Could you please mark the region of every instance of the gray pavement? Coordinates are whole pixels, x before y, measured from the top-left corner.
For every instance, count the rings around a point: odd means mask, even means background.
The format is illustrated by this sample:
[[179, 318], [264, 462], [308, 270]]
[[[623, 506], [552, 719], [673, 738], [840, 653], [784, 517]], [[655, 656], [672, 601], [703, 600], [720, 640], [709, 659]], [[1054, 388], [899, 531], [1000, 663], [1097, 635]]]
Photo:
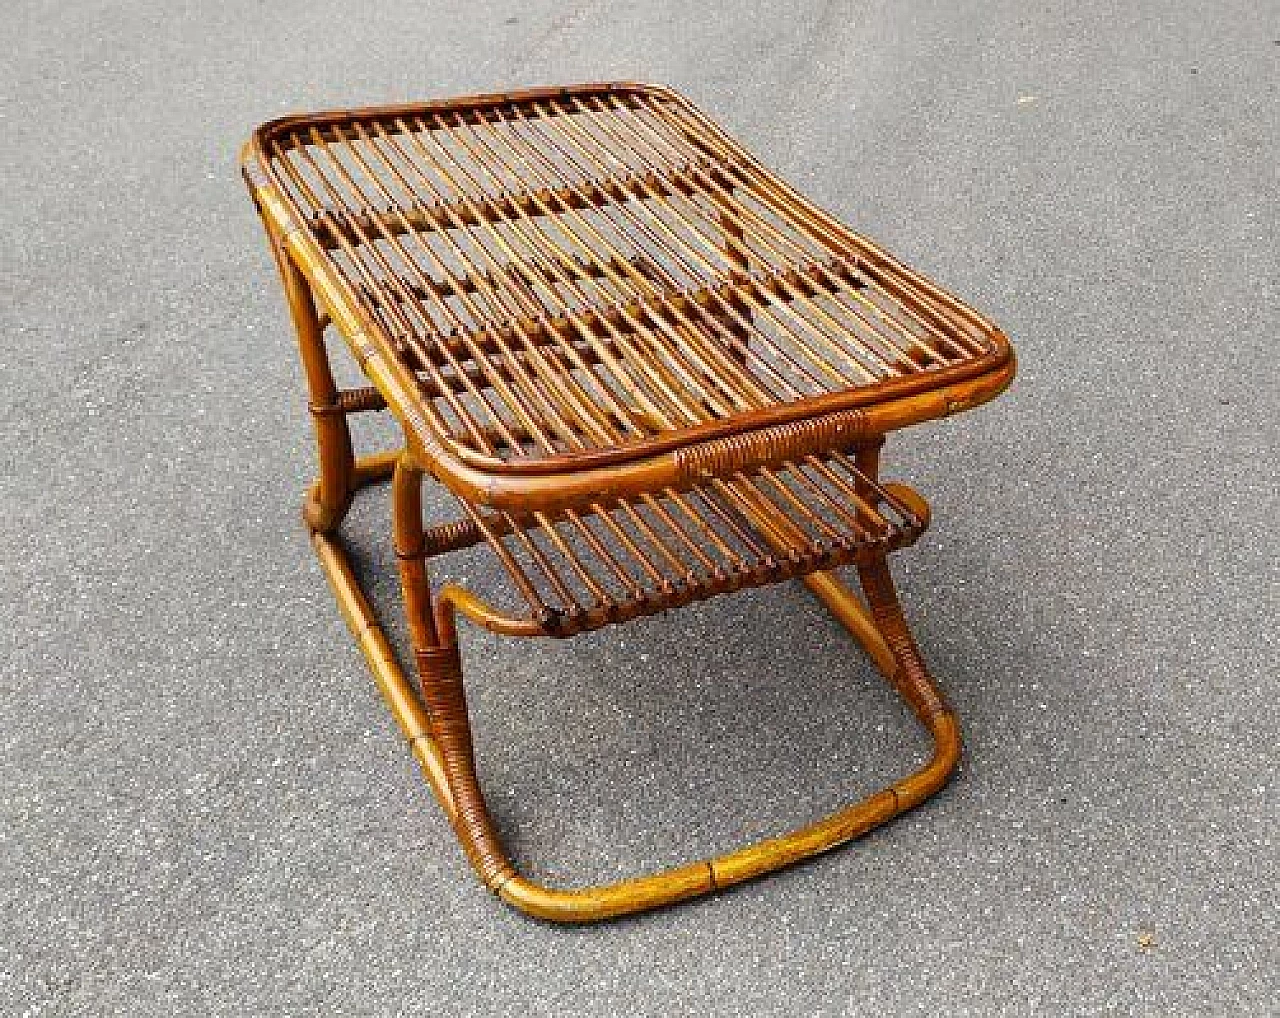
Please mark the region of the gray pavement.
[[[1277, 946], [1277, 195], [1280, 11], [1273, 0], [1160, 3], [638, 3], [37, 2], [10, 0], [0, 94], [0, 380], [0, 696], [0, 1012], [9, 1014], [866, 1015], [1260, 1015], [1280, 1013]], [[678, 86], [824, 204], [993, 315], [1017, 343], [1022, 373], [1012, 393], [983, 410], [900, 436], [887, 463], [934, 502], [935, 527], [897, 566], [918, 638], [966, 724], [967, 756], [955, 784], [920, 810], [821, 860], [691, 906], [584, 931], [552, 928], [500, 907], [474, 884], [347, 638], [296, 517], [312, 461], [301, 386], [278, 289], [234, 159], [252, 125], [287, 110], [394, 101], [538, 83], [609, 78], [657, 79]], [[803, 590], [784, 586], [559, 645], [467, 637], [483, 776], [513, 850], [533, 874], [599, 881], [729, 847], [818, 815], [872, 788], [924, 747], [908, 719]], [[391, 603], [381, 500], [355, 510], [348, 531]]]

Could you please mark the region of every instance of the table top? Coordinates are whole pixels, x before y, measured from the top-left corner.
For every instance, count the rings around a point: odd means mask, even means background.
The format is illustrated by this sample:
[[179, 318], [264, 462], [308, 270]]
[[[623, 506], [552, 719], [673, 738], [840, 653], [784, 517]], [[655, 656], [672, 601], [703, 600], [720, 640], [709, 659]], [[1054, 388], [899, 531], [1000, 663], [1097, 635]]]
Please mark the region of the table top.
[[246, 176], [312, 274], [326, 311], [365, 355], [377, 350], [404, 384], [391, 394], [392, 407], [427, 433], [434, 456], [472, 478], [565, 474], [632, 462], [748, 432], [899, 401], [981, 378], [995, 378], [976, 402], [1000, 390], [1013, 372], [1010, 346], [992, 323], [828, 215], [767, 169], [684, 98], [664, 87], [630, 84], [598, 84], [283, 118], [260, 127], [245, 151]]

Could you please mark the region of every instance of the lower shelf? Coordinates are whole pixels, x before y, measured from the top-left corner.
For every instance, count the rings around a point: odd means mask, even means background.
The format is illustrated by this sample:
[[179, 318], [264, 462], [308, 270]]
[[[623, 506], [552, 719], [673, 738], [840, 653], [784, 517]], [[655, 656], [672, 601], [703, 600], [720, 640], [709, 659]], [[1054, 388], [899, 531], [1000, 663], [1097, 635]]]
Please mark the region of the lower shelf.
[[487, 619], [491, 628], [564, 637], [747, 587], [758, 586], [858, 562], [913, 543], [928, 523], [928, 507], [919, 495], [902, 485], [877, 483], [859, 469], [851, 456], [836, 452], [777, 467], [706, 480], [698, 487], [594, 504], [589, 512], [538, 513], [525, 516], [484, 511], [459, 498], [463, 519], [427, 530], [427, 552], [433, 556], [479, 544], [499, 560], [502, 570], [482, 570], [487, 575], [506, 575], [503, 589], [467, 591], [467, 614]]

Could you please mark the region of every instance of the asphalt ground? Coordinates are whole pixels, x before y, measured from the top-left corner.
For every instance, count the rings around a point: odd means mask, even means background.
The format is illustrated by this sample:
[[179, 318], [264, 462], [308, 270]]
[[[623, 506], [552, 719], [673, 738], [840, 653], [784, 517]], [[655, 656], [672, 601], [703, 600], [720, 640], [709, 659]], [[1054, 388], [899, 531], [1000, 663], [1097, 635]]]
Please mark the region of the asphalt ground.
[[[1274, 2], [634, 3], [10, 3], [0, 87], [0, 429], [0, 746], [0, 1011], [20, 1015], [336, 1014], [539, 1015], [1260, 1015], [1280, 1013], [1277, 946], [1277, 196], [1280, 10]], [[932, 500], [935, 525], [895, 566], [916, 634], [966, 727], [966, 756], [955, 783], [928, 804], [848, 848], [706, 901], [600, 927], [567, 930], [528, 920], [481, 892], [390, 722], [312, 557], [297, 512], [313, 463], [303, 394], [279, 289], [234, 159], [255, 123], [282, 113], [602, 78], [675, 84], [814, 198], [998, 320], [1017, 345], [1022, 373], [1011, 392], [986, 408], [895, 437], [885, 463]], [[906, 714], [804, 589], [785, 585], [559, 644], [465, 635], [482, 777], [512, 851], [532, 875], [581, 884], [705, 855], [819, 816], [894, 777], [926, 748]], [[394, 605], [383, 499], [359, 503], [345, 530], [383, 604]], [[363, 448], [391, 435], [361, 426]]]

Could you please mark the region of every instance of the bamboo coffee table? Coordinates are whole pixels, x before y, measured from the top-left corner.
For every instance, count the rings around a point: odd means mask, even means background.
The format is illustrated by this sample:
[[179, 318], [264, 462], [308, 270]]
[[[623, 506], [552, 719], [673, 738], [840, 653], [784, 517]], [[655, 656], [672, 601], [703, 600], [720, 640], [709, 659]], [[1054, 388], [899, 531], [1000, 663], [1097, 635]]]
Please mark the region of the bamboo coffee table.
[[[270, 238], [298, 335], [321, 465], [305, 504], [305, 520], [345, 618], [481, 881], [508, 903], [547, 920], [588, 921], [648, 909], [729, 886], [831, 848], [918, 804], [946, 783], [960, 753], [956, 720], [925, 670], [901, 612], [885, 557], [915, 540], [929, 522], [927, 503], [908, 487], [879, 480], [878, 458], [886, 432], [970, 408], [1002, 392], [1015, 374], [1010, 344], [993, 324], [805, 199], [673, 90], [638, 84], [595, 84], [283, 118], [260, 127], [243, 152], [243, 171]], [[602, 887], [551, 890], [518, 874], [497, 836], [476, 777], [455, 621], [458, 614], [500, 635], [566, 637], [722, 594], [799, 577], [843, 623], [932, 734], [936, 751], [924, 766], [859, 803], [800, 830], [711, 859]], [[391, 479], [392, 529], [419, 681], [405, 677], [336, 534], [357, 490]], [[427, 560], [478, 545], [495, 559], [493, 588], [429, 587]], [[404, 431], [404, 449], [355, 458], [347, 416], [389, 408]], [[339, 390], [330, 369], [326, 330], [342, 337], [372, 387]], [[420, 495], [425, 474], [444, 486], [458, 505], [458, 518], [424, 526]], [[865, 602], [831, 571], [856, 566]]]

